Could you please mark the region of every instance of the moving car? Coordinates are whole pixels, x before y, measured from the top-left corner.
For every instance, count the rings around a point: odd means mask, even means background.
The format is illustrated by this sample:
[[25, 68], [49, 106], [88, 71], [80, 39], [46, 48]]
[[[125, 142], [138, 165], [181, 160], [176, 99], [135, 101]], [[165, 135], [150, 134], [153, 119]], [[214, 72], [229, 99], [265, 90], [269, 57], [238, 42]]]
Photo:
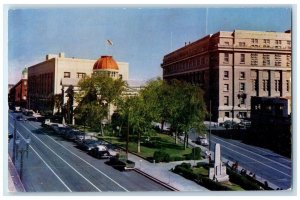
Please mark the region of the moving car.
[[204, 146], [208, 146], [209, 144], [206, 134], [199, 136], [196, 138], [196, 144], [198, 144]]

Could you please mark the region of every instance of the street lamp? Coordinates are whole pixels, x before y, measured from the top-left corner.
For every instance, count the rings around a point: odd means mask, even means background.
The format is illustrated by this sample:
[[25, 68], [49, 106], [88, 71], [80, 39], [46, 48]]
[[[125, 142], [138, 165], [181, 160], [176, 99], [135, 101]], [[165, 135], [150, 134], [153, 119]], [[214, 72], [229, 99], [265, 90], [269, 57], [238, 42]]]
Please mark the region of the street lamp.
[[17, 148], [17, 154], [16, 158], [18, 159], [18, 153], [22, 154], [21, 155], [20, 166], [20, 173], [19, 171], [20, 178], [22, 181], [23, 173], [23, 156], [26, 151], [27, 157], [28, 159], [29, 145], [29, 144], [31, 140], [32, 139], [28, 138], [25, 140], [26, 146], [26, 148], [22, 147], [19, 149], [20, 144], [20, 140], [18, 140], [20, 139], [16, 140]]
[[13, 136], [14, 140], [13, 141], [13, 163], [15, 163], [16, 151], [16, 144], [17, 136], [16, 138], [17, 133], [15, 132], [17, 132], [16, 127], [16, 118], [14, 118], [14, 131]]

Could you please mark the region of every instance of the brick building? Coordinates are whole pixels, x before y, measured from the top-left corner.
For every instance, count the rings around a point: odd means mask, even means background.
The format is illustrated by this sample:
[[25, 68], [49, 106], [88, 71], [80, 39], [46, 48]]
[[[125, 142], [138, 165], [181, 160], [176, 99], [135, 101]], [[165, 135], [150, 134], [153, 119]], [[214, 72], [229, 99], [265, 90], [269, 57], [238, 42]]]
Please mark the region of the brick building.
[[25, 108], [27, 107], [27, 68], [25, 68], [22, 72], [22, 76], [21, 80], [10, 88], [8, 96], [9, 108], [12, 109], [16, 106], [22, 107]]
[[[211, 106], [212, 120], [222, 122], [228, 119], [246, 118], [250, 118], [251, 102], [251, 96], [270, 97], [278, 97], [291, 98], [291, 32], [266, 32], [254, 31], [236, 30], [232, 32], [221, 31], [188, 44], [181, 48], [164, 56], [163, 62], [161, 66], [163, 69], [163, 76], [164, 80], [177, 79], [187, 81], [198, 85], [204, 90], [205, 94], [204, 98], [207, 106], [211, 101]], [[207, 109], [209, 112], [209, 105]]]

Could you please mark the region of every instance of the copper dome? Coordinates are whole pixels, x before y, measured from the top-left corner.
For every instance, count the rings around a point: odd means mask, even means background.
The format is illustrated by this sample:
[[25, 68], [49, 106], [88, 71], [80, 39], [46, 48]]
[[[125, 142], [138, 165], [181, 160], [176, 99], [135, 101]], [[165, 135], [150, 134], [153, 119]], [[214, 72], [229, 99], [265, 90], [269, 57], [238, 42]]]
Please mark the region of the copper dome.
[[100, 56], [102, 57], [98, 59], [95, 63], [93, 67], [93, 70], [119, 70], [119, 68], [116, 62], [112, 57], [113, 56]]

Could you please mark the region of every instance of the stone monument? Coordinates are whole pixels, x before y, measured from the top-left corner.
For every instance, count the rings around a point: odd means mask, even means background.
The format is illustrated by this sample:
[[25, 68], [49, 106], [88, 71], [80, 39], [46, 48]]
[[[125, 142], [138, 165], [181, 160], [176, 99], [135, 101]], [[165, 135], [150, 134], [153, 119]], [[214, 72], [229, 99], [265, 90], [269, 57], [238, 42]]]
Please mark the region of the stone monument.
[[222, 182], [229, 181], [229, 177], [226, 173], [226, 166], [222, 166], [221, 157], [220, 144], [218, 143], [217, 142], [215, 146], [214, 161], [214, 168], [210, 168], [209, 171], [209, 177], [210, 179], [218, 182]]

